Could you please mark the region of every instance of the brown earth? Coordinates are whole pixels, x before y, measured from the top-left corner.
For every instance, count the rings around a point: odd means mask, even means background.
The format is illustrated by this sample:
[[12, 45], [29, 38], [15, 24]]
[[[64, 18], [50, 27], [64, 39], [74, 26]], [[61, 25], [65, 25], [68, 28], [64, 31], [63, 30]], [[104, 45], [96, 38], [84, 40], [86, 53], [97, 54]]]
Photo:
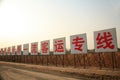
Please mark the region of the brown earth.
[[15, 63], [9, 62], [4, 62], [0, 61], [0, 75], [2, 80], [120, 80], [120, 70], [100, 70], [95, 68], [87, 69], [74, 68], [70, 67], [66, 67], [62, 68], [64, 67], [47, 66], [36, 65], [30, 64]]
[[44, 73], [32, 71], [27, 70], [23, 69], [19, 69], [11, 67], [5, 66], [0, 67], [2, 68], [1, 72], [1, 76], [2, 80], [80, 80], [78, 79], [72, 78], [70, 77], [58, 76], [51, 74]]

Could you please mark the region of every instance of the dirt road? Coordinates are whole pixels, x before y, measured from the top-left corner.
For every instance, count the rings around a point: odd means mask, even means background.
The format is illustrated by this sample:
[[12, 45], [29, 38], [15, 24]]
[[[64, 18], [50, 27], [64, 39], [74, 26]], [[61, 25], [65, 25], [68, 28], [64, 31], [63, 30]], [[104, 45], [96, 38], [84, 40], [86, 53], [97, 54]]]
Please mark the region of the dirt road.
[[64, 67], [47, 66], [30, 64], [17, 63], [9, 62], [4, 62], [0, 61], [0, 77], [2, 77], [3, 79], [0, 78], [0, 80], [116, 80], [120, 80], [120, 70], [101, 70], [93, 68], [91, 69], [82, 69], [78, 68], [66, 67], [62, 68]]
[[56, 75], [44, 73], [32, 71], [27, 70], [23, 69], [19, 69], [9, 66], [0, 66], [0, 70], [1, 76], [3, 79], [1, 80], [79, 80], [81, 79], [70, 78], [72, 77], [67, 77], [59, 75]]

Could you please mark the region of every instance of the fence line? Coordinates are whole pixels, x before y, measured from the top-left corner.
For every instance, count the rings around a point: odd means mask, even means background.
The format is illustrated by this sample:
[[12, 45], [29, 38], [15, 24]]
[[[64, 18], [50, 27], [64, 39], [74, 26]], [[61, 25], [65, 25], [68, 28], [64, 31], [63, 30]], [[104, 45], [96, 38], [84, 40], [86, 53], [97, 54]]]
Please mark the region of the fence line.
[[81, 68], [85, 69], [88, 68], [95, 67], [99, 69], [109, 69], [107, 68], [115, 70], [116, 69], [120, 69], [120, 52], [112, 52], [110, 53], [96, 53], [80, 54], [73, 54], [57, 55], [4, 55], [0, 56], [0, 61], [12, 62], [19, 63], [31, 64], [40, 65], [52, 66], [69, 67]]

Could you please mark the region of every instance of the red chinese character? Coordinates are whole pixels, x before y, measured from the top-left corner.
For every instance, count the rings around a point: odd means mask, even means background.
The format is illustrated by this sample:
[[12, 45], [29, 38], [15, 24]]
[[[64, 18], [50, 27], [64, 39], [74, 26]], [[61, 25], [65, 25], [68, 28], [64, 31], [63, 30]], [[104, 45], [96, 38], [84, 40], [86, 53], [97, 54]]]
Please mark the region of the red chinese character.
[[74, 39], [73, 40], [72, 44], [75, 44], [75, 50], [77, 50], [82, 51], [83, 49], [82, 48], [84, 42], [86, 42], [82, 39], [84, 38], [79, 38], [78, 36]]
[[64, 45], [63, 40], [58, 40], [56, 41], [55, 42], [55, 46], [54, 44], [55, 48], [55, 52], [64, 52], [64, 48], [63, 45], [64, 47], [63, 43]]
[[37, 53], [37, 44], [32, 44], [32, 48], [31, 52], [33, 53]]
[[98, 50], [99, 48], [103, 48], [106, 49], [107, 48], [114, 49], [114, 45], [112, 44], [112, 40], [113, 40], [112, 36], [110, 32], [103, 32], [103, 36], [102, 37], [100, 33], [99, 32], [96, 39], [97, 41], [97, 46]]
[[42, 45], [42, 53], [47, 53], [48, 49], [48, 47], [47, 49], [48, 43], [47, 42], [43, 42]]

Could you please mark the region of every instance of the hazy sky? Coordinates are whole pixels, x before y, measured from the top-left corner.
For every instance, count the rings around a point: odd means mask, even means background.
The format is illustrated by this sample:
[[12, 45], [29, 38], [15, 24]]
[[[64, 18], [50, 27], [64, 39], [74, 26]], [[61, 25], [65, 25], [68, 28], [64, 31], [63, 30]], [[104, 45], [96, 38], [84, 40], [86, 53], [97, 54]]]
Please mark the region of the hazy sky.
[[0, 48], [8, 47], [11, 46], [16, 45], [14, 46], [21, 44], [35, 42], [39, 42], [45, 40], [50, 40], [51, 44], [53, 44], [53, 39], [62, 37], [66, 37], [66, 40], [67, 48], [69, 48], [70, 41], [69, 40], [69, 36], [72, 35], [78, 34], [87, 33], [88, 48], [91, 49], [95, 48], [94, 47], [93, 40], [93, 32], [95, 31], [112, 28], [116, 28], [117, 30], [118, 47], [120, 47], [120, 0], [0, 0]]

